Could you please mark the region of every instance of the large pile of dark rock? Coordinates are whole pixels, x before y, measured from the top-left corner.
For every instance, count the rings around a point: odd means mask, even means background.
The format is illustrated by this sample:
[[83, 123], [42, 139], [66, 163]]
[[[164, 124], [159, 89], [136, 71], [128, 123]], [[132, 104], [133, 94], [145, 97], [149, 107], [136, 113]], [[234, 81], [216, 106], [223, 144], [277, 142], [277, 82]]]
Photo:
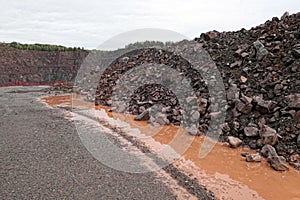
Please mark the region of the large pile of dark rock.
[[236, 32], [221, 32], [214, 31], [203, 34], [195, 40], [203, 44], [203, 48], [207, 50], [216, 64], [218, 68], [222, 73], [227, 95], [228, 107], [225, 126], [222, 133], [227, 136], [234, 136], [242, 140], [244, 144], [253, 149], [261, 149], [266, 143], [274, 146], [278, 154], [284, 157], [294, 166], [299, 167], [300, 159], [300, 58], [300, 13], [294, 14], [289, 16], [287, 13], [280, 19], [275, 17], [271, 20], [261, 25], [249, 30], [242, 29]]
[[[275, 169], [288, 169], [283, 165], [285, 159], [298, 169], [300, 165], [300, 61], [300, 13], [290, 15], [286, 14], [280, 19], [275, 17], [263, 24], [248, 30], [244, 29], [234, 32], [221, 32], [213, 31], [203, 34], [196, 39], [211, 56], [222, 76], [225, 87], [227, 99], [227, 114], [220, 139], [227, 141], [233, 146], [243, 145], [259, 151], [274, 148], [276, 152], [261, 154], [268, 157], [271, 164]], [[164, 64], [181, 72], [192, 80], [191, 85], [196, 93], [199, 113], [193, 113], [194, 118], [199, 119], [199, 133], [205, 133], [209, 124], [210, 115], [209, 111], [210, 103], [209, 94], [204, 80], [191, 66], [188, 62], [179, 56], [167, 51], [158, 50], [153, 48], [133, 51], [117, 60], [103, 73], [96, 94], [95, 104], [112, 106], [111, 96], [118, 79], [130, 69], [145, 62], [149, 63]], [[121, 112], [129, 112], [139, 115], [137, 119], [151, 120], [151, 113], [149, 116], [149, 108], [156, 104], [161, 106], [159, 116], [155, 123], [164, 124], [180, 124], [181, 109], [177, 99], [172, 92], [160, 85], [154, 84], [143, 86], [134, 92], [128, 108], [116, 109]]]
[[[191, 87], [194, 89], [196, 98], [185, 99], [186, 103], [194, 100], [196, 104], [197, 98], [200, 102], [199, 111], [200, 112], [190, 116], [195, 123], [199, 120], [200, 114], [205, 115], [207, 107], [208, 89], [203, 79], [197, 70], [193, 69], [188, 61], [184, 59], [180, 56], [171, 52], [165, 50], [153, 48], [146, 49], [141, 49], [132, 51], [113, 62], [103, 73], [99, 82], [96, 94], [95, 103], [108, 106], [112, 106], [112, 110], [119, 112], [129, 112], [136, 115], [148, 116], [141, 119], [146, 120], [151, 119], [152, 124], [162, 125], [171, 123], [176, 125], [180, 125], [181, 119], [181, 115], [183, 111], [175, 94], [168, 88], [160, 84], [153, 83], [151, 84], [145, 84], [140, 78], [144, 76], [152, 76], [156, 78], [167, 77], [180, 88], [181, 82], [182, 80], [175, 77], [169, 77], [173, 74], [156, 74], [155, 67], [150, 65], [144, 70], [138, 71], [134, 76], [130, 77], [130, 81], [141, 86], [136, 89], [130, 99], [125, 99], [124, 95], [135, 89], [129, 84], [122, 84], [121, 95], [112, 99], [114, 90], [119, 89], [117, 83], [124, 74], [137, 66], [143, 65], [144, 63], [153, 64], [156, 66], [161, 67], [167, 66], [183, 74], [183, 77], [189, 78]], [[151, 110], [154, 115], [149, 115], [144, 112], [149, 112], [149, 108], [153, 108]], [[129, 104], [125, 106], [123, 103], [127, 100]], [[182, 90], [181, 94], [187, 92]], [[158, 112], [153, 110], [161, 110]]]

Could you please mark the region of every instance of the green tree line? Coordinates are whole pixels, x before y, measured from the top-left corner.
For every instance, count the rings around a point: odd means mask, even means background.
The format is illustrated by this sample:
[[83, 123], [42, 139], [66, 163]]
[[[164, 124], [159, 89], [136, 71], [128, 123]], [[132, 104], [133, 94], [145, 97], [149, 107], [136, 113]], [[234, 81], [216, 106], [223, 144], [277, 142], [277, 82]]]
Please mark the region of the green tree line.
[[126, 45], [125, 48], [142, 48], [152, 46], [162, 47], [169, 46], [175, 43], [171, 41], [164, 42], [158, 41], [145, 41], [143, 42], [137, 42]]
[[40, 44], [24, 44], [16, 42], [6, 43], [2, 42], [0, 45], [5, 46], [6, 46], [23, 50], [29, 50], [46, 51], [71, 51], [80, 50], [84, 50], [84, 48], [76, 47], [67, 47], [59, 45]]

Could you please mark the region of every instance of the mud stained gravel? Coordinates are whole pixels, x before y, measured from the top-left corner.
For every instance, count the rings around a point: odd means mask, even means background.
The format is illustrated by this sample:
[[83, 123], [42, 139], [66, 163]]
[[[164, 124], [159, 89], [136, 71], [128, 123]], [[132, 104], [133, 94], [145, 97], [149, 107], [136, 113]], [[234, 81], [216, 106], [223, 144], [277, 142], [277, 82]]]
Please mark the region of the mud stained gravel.
[[[207, 191], [207, 189], [203, 186], [199, 184], [197, 178], [191, 178], [177, 168], [172, 164], [169, 164], [165, 166], [167, 167], [162, 168], [165, 172], [171, 176], [175, 181], [176, 179], [177, 184], [182, 187], [193, 196], [197, 197], [197, 199], [206, 200], [211, 200], [215, 199], [214, 195], [211, 191]], [[107, 128], [111, 129], [111, 130], [124, 138], [134, 146], [138, 148], [141, 152], [145, 153], [149, 153], [152, 151], [144, 143], [137, 140], [134, 137], [127, 134], [119, 128], [115, 126], [110, 124], [104, 120], [102, 121], [101, 119], [100, 124]], [[150, 154], [152, 155], [148, 155], [154, 162], [155, 163], [160, 166], [164, 165], [166, 161], [155, 155], [155, 153]], [[87, 117], [96, 121], [100, 120], [95, 117], [93, 117], [80, 112], [73, 111], [77, 114], [83, 115]], [[67, 106], [65, 110], [71, 110]], [[60, 107], [64, 109], [65, 109], [64, 107]], [[118, 139], [113, 139], [116, 140]]]
[[37, 90], [42, 87], [9, 87], [7, 88], [0, 88], [0, 99], [2, 105], [6, 105], [9, 112], [5, 113], [0, 119], [0, 186], [1, 184], [0, 193], [1, 199], [176, 199], [168, 187], [158, 180], [153, 173], [139, 174], [133, 174], [116, 171], [103, 165], [98, 160], [94, 159], [81, 143], [73, 123], [64, 118], [62, 110], [56, 109], [50, 109], [34, 99], [43, 95], [43, 93], [35, 92], [9, 93], [14, 90], [23, 91]]
[[175, 179], [177, 180], [179, 185], [183, 187], [191, 194], [195, 196], [199, 199], [203, 199], [207, 200], [211, 199], [215, 199], [213, 193], [209, 191], [208, 190], [207, 192], [205, 187], [198, 184], [198, 180], [195, 178], [192, 179], [185, 174], [179, 170], [172, 164], [164, 168], [163, 169]]

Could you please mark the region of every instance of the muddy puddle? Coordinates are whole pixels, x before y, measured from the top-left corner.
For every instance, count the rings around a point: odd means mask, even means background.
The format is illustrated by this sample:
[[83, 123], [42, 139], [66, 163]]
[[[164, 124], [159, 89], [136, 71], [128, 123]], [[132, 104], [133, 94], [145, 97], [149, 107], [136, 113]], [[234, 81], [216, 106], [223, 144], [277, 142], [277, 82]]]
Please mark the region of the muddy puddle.
[[[229, 148], [226, 143], [217, 143], [209, 154], [203, 158], [199, 159], [199, 151], [204, 138], [199, 136], [195, 137], [190, 136], [183, 130], [175, 126], [166, 126], [154, 127], [146, 122], [136, 121], [133, 120], [134, 116], [130, 115], [120, 114], [108, 112], [109, 108], [99, 106], [95, 107], [92, 103], [88, 103], [82, 100], [80, 96], [76, 95], [65, 95], [63, 96], [54, 96], [42, 98], [42, 101], [52, 107], [61, 106], [80, 106], [93, 109], [101, 109], [105, 110], [108, 116], [115, 119], [119, 119], [128, 123], [133, 128], [137, 128], [146, 136], [142, 140], [147, 142], [147, 137], [153, 139], [162, 144], [169, 144], [176, 152], [182, 152], [182, 146], [179, 141], [190, 141], [191, 143], [184, 153], [182, 159], [173, 164], [191, 173], [199, 179], [200, 183], [205, 184], [208, 189], [213, 191], [218, 199], [260, 199], [283, 200], [293, 200], [300, 199], [300, 173], [291, 167], [289, 171], [285, 172], [279, 172], [275, 171], [269, 167], [268, 163], [264, 160], [260, 163], [248, 163], [241, 155], [242, 152], [249, 152], [256, 153], [252, 150], [240, 148], [234, 149]], [[190, 171], [192, 168], [193, 172]]]

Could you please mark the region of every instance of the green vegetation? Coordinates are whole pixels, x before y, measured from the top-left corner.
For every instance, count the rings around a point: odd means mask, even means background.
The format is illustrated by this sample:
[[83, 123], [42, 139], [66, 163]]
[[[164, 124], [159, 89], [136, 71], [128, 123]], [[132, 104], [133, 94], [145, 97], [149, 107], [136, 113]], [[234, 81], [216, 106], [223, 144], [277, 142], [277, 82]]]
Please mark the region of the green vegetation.
[[[0, 46], [6, 46], [18, 49], [25, 50], [47, 51], [67, 51], [86, 50], [82, 47], [83, 48], [77, 47], [67, 47], [59, 45], [41, 44], [35, 43], [37, 44], [24, 44], [16, 42], [7, 43], [3, 42], [0, 42]], [[125, 48], [131, 49], [131, 48], [135, 49], [136, 48], [158, 47], [164, 47], [169, 46], [174, 44], [174, 42], [168, 41], [169, 42], [153, 41], [146, 41], [142, 42], [137, 42], [126, 45]], [[102, 50], [98, 50], [94, 49], [96, 50], [90, 50], [93, 52], [104, 51]]]
[[128, 45], [127, 44], [125, 48], [138, 48], [153, 47], [162, 47], [169, 46], [174, 44], [174, 42], [169, 41], [165, 42], [157, 41], [146, 41], [142, 42], [138, 42], [132, 43]]
[[29, 50], [46, 51], [71, 51], [80, 50], [84, 50], [84, 48], [76, 47], [67, 47], [59, 45], [40, 44], [23, 44], [16, 42], [6, 43], [2, 42], [4, 43], [0, 43], [1, 46], [6, 46], [15, 48], [23, 50]]

